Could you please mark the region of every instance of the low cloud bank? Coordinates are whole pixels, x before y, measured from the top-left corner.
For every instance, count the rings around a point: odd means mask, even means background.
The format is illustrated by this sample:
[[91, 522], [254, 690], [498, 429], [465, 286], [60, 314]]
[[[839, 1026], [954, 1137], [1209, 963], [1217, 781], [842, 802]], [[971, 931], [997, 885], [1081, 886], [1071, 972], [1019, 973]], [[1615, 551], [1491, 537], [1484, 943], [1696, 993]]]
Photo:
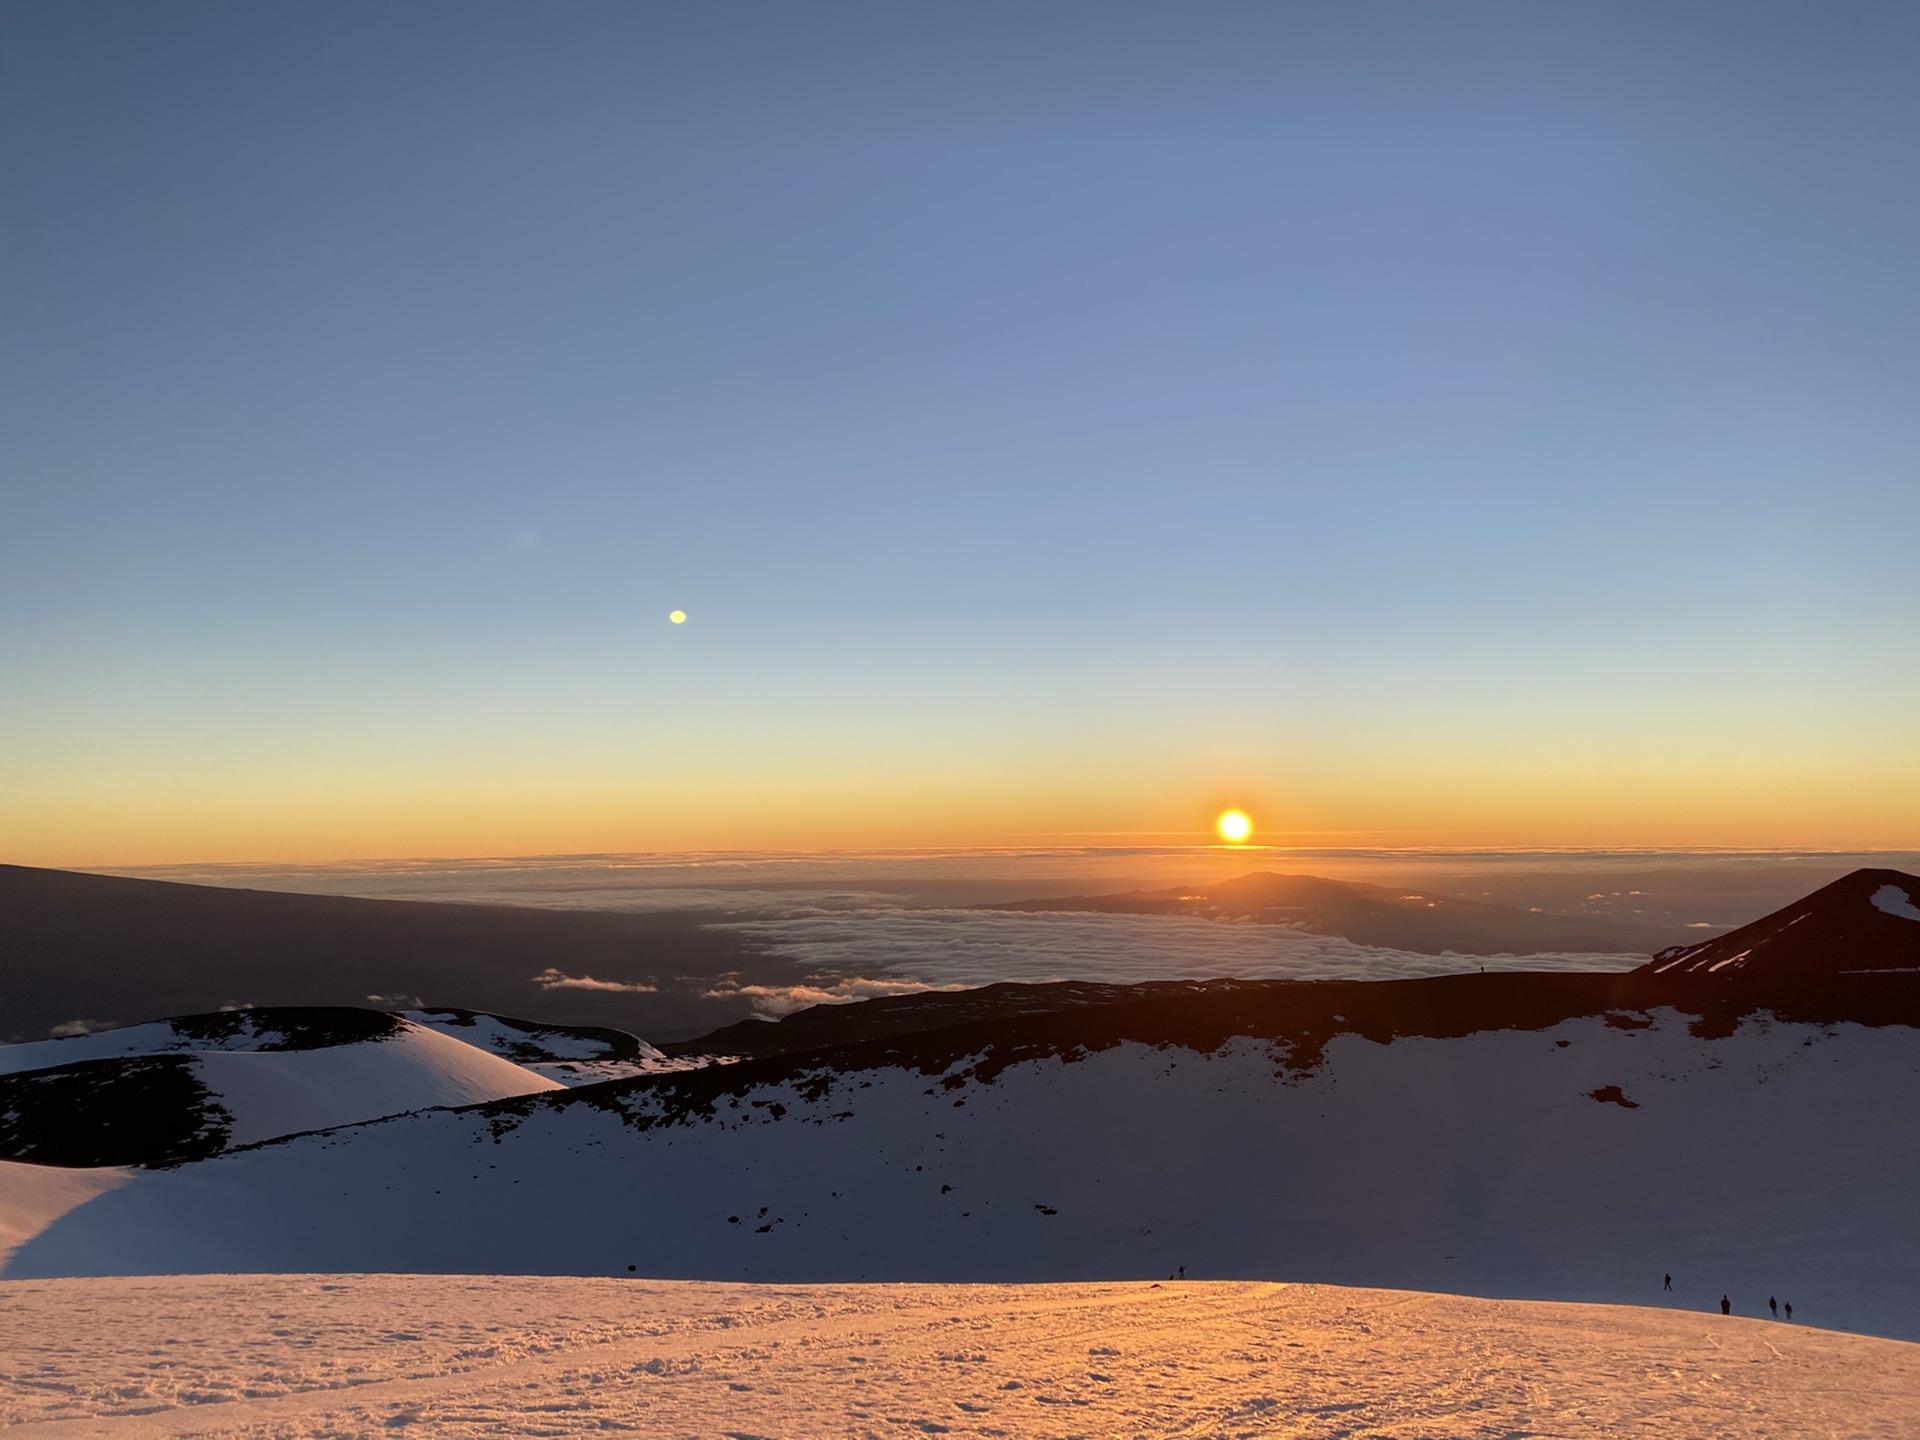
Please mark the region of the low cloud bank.
[[776, 1017], [783, 1016], [814, 1005], [847, 1003], [884, 996], [965, 989], [961, 984], [937, 984], [893, 977], [845, 977], [811, 976], [808, 983], [787, 986], [752, 984], [724, 984], [702, 992], [709, 999], [748, 999], [756, 1013]]
[[659, 993], [659, 987], [651, 983], [604, 980], [589, 976], [570, 976], [550, 967], [532, 978], [543, 990], [578, 990], [600, 992], [650, 994]]
[[[1172, 916], [901, 909], [735, 922], [728, 927], [751, 937], [773, 954], [804, 966], [814, 984], [830, 985], [822, 976], [848, 975], [845, 985], [892, 985], [904, 988], [866, 993], [906, 993], [912, 989], [969, 988], [1004, 982], [1041, 983], [1058, 980], [1088, 980], [1119, 984], [1186, 979], [1394, 979], [1481, 970], [1628, 970], [1646, 961], [1646, 955], [1551, 953], [1493, 957], [1425, 954], [1370, 946], [1278, 925]], [[866, 998], [862, 993], [834, 993], [832, 999]]]

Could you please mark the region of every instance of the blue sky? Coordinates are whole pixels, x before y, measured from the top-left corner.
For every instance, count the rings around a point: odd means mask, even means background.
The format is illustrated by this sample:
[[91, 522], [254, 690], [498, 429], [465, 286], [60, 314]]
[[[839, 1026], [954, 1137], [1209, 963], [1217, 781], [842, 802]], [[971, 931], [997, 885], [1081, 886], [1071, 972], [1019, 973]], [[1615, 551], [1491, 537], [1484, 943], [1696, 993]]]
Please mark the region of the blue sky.
[[629, 845], [948, 842], [966, 835], [1178, 830], [1219, 799], [1251, 794], [1278, 830], [1436, 833], [1458, 822], [1462, 842], [1915, 843], [1920, 514], [1920, 11], [1908, 5], [511, 6], [15, 5], [0, 20], [0, 178], [10, 199], [0, 279], [0, 794], [0, 846], [13, 858], [175, 860]]

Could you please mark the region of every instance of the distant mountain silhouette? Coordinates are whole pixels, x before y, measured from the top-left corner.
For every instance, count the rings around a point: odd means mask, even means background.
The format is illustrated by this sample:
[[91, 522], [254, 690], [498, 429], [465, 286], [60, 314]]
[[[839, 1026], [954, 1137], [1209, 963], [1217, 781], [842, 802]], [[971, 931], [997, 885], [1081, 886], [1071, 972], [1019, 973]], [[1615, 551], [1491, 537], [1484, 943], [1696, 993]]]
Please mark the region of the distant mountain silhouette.
[[[409, 1007], [416, 1004], [462, 1006], [567, 1025], [600, 1025], [642, 1033], [691, 1033], [736, 1019], [749, 1011], [747, 1000], [713, 998], [713, 977], [731, 974], [745, 983], [794, 984], [801, 969], [696, 916], [539, 909], [504, 905], [394, 901], [237, 889], [0, 865], [0, 1042], [41, 1039], [58, 1027], [88, 1028], [237, 1005]], [[557, 974], [606, 984], [550, 983]]]
[[1540, 913], [1456, 898], [1431, 891], [1258, 871], [1232, 880], [1145, 891], [1031, 900], [981, 907], [1005, 911], [1185, 915], [1291, 926], [1317, 934], [1341, 936], [1358, 944], [1428, 954], [1492, 955], [1567, 952], [1651, 954], [1679, 934], [1674, 928]]
[[1644, 970], [1653, 976], [1712, 977], [1745, 986], [1760, 980], [1803, 980], [1830, 975], [1920, 971], [1920, 877], [1889, 869], [1860, 869], [1762, 918], [1711, 940], [1662, 950]]

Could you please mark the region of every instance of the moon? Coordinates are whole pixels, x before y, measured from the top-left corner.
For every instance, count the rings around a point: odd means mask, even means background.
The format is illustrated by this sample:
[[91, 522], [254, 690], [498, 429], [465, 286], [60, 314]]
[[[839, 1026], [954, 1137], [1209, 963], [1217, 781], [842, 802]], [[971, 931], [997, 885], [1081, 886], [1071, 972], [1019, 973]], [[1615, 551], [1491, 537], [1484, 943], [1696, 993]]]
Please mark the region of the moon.
[[679, 625], [685, 623], [687, 617], [684, 611], [676, 609], [670, 612], [669, 618], [672, 624]]
[[1220, 836], [1231, 845], [1243, 843], [1252, 835], [1253, 827], [1251, 819], [1242, 811], [1236, 809], [1221, 813], [1216, 822], [1216, 828]]

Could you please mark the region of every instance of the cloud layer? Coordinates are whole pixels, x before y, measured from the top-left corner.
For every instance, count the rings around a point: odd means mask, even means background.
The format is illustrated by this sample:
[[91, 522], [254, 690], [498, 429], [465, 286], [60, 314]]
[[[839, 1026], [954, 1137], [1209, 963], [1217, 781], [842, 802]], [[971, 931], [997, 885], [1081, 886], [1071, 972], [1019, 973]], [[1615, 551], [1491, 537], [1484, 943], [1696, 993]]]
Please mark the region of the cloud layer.
[[815, 1005], [847, 1003], [884, 996], [965, 989], [961, 984], [936, 984], [901, 978], [890, 978], [811, 976], [810, 983], [787, 986], [756, 984], [723, 984], [702, 992], [709, 999], [747, 998], [757, 1014], [778, 1017]]
[[551, 967], [532, 978], [544, 990], [577, 990], [601, 992], [648, 994], [658, 993], [659, 987], [650, 983], [605, 980], [587, 976], [571, 976]]
[[[1169, 916], [987, 912], [966, 910], [873, 910], [735, 923], [731, 926], [818, 975], [841, 976], [840, 986], [910, 985], [925, 988], [973, 987], [1005, 982], [1034, 983], [1067, 979], [1123, 983], [1176, 979], [1389, 979], [1488, 970], [1626, 970], [1645, 962], [1645, 955], [1557, 953], [1495, 958], [1424, 954], [1363, 946], [1340, 937], [1316, 935], [1281, 926]], [[834, 998], [865, 998], [847, 992]]]

